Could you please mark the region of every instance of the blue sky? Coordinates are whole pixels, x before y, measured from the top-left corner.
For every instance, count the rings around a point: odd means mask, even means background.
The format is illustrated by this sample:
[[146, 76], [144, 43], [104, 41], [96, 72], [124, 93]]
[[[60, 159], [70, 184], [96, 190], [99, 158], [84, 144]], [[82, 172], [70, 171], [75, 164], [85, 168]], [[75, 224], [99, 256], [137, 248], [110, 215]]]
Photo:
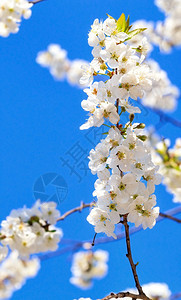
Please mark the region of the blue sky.
[[[0, 136], [1, 148], [1, 187], [0, 191], [1, 205], [0, 215], [1, 219], [5, 218], [13, 208], [18, 208], [24, 205], [32, 206], [35, 200], [33, 192], [34, 185], [39, 177], [45, 174], [54, 173], [63, 177], [68, 187], [68, 193], [65, 199], [58, 206], [62, 213], [73, 207], [79, 205], [80, 201], [90, 202], [92, 198], [93, 185], [96, 178], [88, 171], [80, 170], [80, 166], [75, 168], [79, 175], [70, 174], [70, 169], [62, 164], [61, 158], [67, 158], [72, 159], [69, 154], [77, 144], [82, 147], [85, 156], [98, 140], [98, 131], [80, 132], [79, 127], [84, 121], [86, 115], [80, 105], [85, 93], [77, 88], [69, 86], [66, 82], [55, 82], [49, 72], [36, 64], [35, 59], [38, 51], [46, 49], [49, 43], [57, 43], [67, 50], [70, 59], [81, 58], [91, 61], [91, 49], [87, 43], [87, 34], [95, 18], [105, 19], [107, 13], [117, 18], [123, 13], [130, 16], [132, 22], [138, 19], [155, 20], [163, 20], [163, 15], [154, 5], [154, 1], [132, 0], [123, 1], [119, 0], [63, 0], [47, 0], [34, 6], [32, 17], [22, 22], [19, 33], [6, 38], [0, 38], [0, 69], [1, 77], [0, 86], [1, 128]], [[84, 292], [69, 283], [71, 260], [71, 253], [43, 261], [40, 272], [36, 278], [28, 281], [24, 287], [13, 295], [12, 299], [42, 299], [46, 300], [61, 299], [71, 300], [82, 296], [94, 299], [102, 297], [112, 291], [118, 292], [134, 285], [130, 268], [125, 255], [126, 251], [125, 240], [98, 247], [109, 251], [110, 255], [109, 268], [109, 274], [102, 280], [96, 280], [92, 289]], [[164, 282], [168, 284], [172, 292], [179, 292], [181, 284], [180, 257], [180, 236], [179, 225], [168, 220], [160, 223], [151, 230], [142, 231], [131, 238], [134, 258], [135, 262], [139, 261], [138, 271], [141, 283], [156, 282]], [[64, 238], [83, 240], [92, 239], [94, 232], [92, 226], [86, 222], [87, 210], [82, 213], [71, 216], [60, 225], [64, 232]], [[177, 67], [180, 60], [180, 50], [176, 49], [169, 55], [163, 55], [156, 49], [152, 55], [168, 73], [169, 77], [174, 84], [181, 86], [180, 71]], [[165, 192], [165, 188], [161, 185], [156, 191], [159, 205], [162, 211], [176, 206], [172, 201], [172, 195]], [[158, 132], [174, 141], [180, 133], [180, 129], [167, 124]], [[152, 113], [148, 112], [138, 119], [148, 125], [157, 123], [160, 119]], [[179, 119], [180, 103], [177, 110], [172, 116]], [[52, 193], [53, 189], [46, 192]]]

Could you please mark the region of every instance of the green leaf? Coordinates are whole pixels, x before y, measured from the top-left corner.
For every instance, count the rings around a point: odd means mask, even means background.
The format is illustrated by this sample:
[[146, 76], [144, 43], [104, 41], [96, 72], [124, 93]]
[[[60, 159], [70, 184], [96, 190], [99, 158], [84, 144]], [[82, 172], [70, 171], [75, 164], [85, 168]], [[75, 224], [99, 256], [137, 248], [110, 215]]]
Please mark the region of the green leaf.
[[130, 22], [130, 17], [129, 14], [126, 22], [125, 31], [127, 34], [130, 28], [129, 24]]
[[108, 14], [106, 14], [110, 19], [114, 19], [115, 21], [117, 20]]
[[135, 36], [136, 35], [146, 30], [148, 28], [139, 28], [134, 30], [133, 30], [129, 32], [128, 33], [129, 37], [125, 40], [128, 40]]
[[123, 12], [120, 17], [117, 21], [117, 26], [118, 32], [124, 32], [126, 27], [126, 22], [125, 15]]

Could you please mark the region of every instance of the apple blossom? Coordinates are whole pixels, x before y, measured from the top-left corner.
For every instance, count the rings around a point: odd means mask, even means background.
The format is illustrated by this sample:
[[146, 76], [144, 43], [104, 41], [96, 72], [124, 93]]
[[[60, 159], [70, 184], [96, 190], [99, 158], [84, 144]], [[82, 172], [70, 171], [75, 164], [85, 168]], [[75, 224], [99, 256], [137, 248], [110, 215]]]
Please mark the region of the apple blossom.
[[23, 209], [13, 210], [9, 216], [5, 220], [1, 222], [0, 234], [1, 243], [8, 246], [12, 250], [17, 250], [22, 257], [28, 257], [30, 254], [43, 252], [51, 250], [52, 251], [56, 250], [59, 242], [63, 234], [61, 229], [55, 227], [56, 220], [60, 215], [59, 211], [56, 208], [56, 203], [52, 202], [40, 203], [39, 199], [31, 209], [24, 207]]
[[95, 278], [101, 278], [105, 276], [107, 272], [108, 266], [107, 267], [108, 254], [106, 251], [98, 250], [94, 252], [90, 251], [84, 252], [86, 251], [81, 251], [75, 254], [74, 253], [72, 267], [71, 269], [73, 276], [70, 280], [71, 283], [78, 286], [79, 287], [84, 289], [89, 288], [92, 284], [92, 280]]
[[26, 0], [1, 0], [0, 5], [0, 36], [4, 37], [8, 37], [11, 33], [17, 33], [19, 30], [20, 23], [22, 18], [28, 19], [31, 15], [31, 10], [30, 8], [34, 5]]

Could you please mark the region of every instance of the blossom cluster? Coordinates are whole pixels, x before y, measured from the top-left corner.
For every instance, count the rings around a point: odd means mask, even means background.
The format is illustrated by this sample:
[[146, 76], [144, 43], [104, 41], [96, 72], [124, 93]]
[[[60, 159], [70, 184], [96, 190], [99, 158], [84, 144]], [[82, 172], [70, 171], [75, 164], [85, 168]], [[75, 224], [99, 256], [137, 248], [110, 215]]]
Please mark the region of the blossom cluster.
[[143, 19], [139, 20], [138, 20], [133, 23], [133, 29], [137, 28], [142, 27], [146, 28], [146, 30], [142, 32], [140, 33], [142, 34], [133, 37], [130, 42], [135, 48], [139, 47], [139, 44], [141, 40], [145, 37], [146, 37], [147, 41], [147, 46], [148, 52], [147, 50], [147, 55], [150, 55], [154, 48], [153, 46], [157, 46], [160, 47], [160, 50], [166, 52], [168, 52], [170, 48], [171, 47], [167, 44], [169, 43], [165, 41], [164, 38], [157, 33], [157, 22], [155, 23], [152, 21], [147, 21]]
[[58, 210], [56, 210], [56, 202], [46, 202], [42, 203], [38, 200], [35, 204], [31, 209], [24, 207], [23, 209], [13, 210], [9, 216], [1, 223], [0, 234], [1, 243], [8, 246], [12, 250], [17, 250], [21, 257], [27, 257], [31, 254], [43, 252], [51, 250], [52, 251], [56, 250], [58, 246], [57, 246], [62, 236], [62, 231], [54, 226], [58, 217], [60, 215]]
[[57, 80], [63, 80], [66, 78], [68, 82], [72, 85], [76, 85], [80, 87], [82, 87], [82, 86], [79, 81], [83, 74], [83, 70], [82, 66], [87, 65], [86, 61], [80, 59], [76, 59], [72, 61], [69, 60], [67, 56], [67, 51], [63, 49], [57, 44], [50, 44], [47, 49], [48, 50], [39, 52], [36, 59], [37, 63], [44, 67], [48, 68], [53, 77]]
[[[121, 216], [126, 215], [128, 220], [138, 226], [142, 224], [144, 229], [153, 227], [158, 216], [159, 212], [159, 208], [155, 206], [156, 202], [156, 198], [154, 194], [155, 184], [160, 184], [160, 176], [157, 172], [158, 168], [152, 163], [150, 151], [145, 143], [147, 137], [141, 133], [144, 124], [140, 123], [133, 123], [135, 113], [141, 113], [140, 109], [132, 105], [130, 99], [135, 100], [139, 97], [142, 98], [146, 92], [151, 90], [154, 78], [154, 74], [144, 60], [146, 56], [145, 38], [143, 39], [138, 52], [127, 42], [135, 35], [144, 30], [142, 29], [130, 31], [129, 21], [122, 15], [117, 21], [109, 16], [103, 23], [96, 19], [89, 34], [88, 42], [93, 48], [92, 53], [94, 57], [90, 65], [86, 68], [80, 82], [89, 84], [89, 88], [84, 90], [88, 96], [88, 99], [82, 101], [82, 105], [83, 109], [89, 112], [89, 117], [86, 123], [81, 126], [81, 129], [86, 129], [94, 126], [98, 127], [109, 121], [110, 130], [106, 133], [107, 137], [100, 142], [96, 147], [90, 151], [89, 161], [89, 167], [93, 174], [98, 174], [98, 179], [95, 184], [95, 190], [93, 194], [98, 200], [95, 207], [91, 211], [87, 218], [88, 222], [95, 226], [95, 232], [103, 232], [110, 236], [116, 237], [114, 232], [115, 224], [119, 223]], [[121, 118], [124, 113], [129, 114], [130, 121], [124, 127]], [[105, 75], [107, 80], [102, 81], [93, 82], [94, 76]]]
[[[143, 291], [146, 295], [146, 296], [150, 298], [150, 299], [169, 300], [171, 295], [171, 291], [169, 289], [168, 285], [164, 283], [156, 283], [152, 282], [150, 283], [142, 285]], [[114, 297], [109, 300], [116, 300], [116, 299], [120, 300], [125, 299], [125, 300], [129, 300], [131, 298], [126, 297], [122, 298], [118, 297], [114, 298]], [[128, 289], [126, 290], [132, 293], [136, 294], [139, 292], [135, 289]], [[91, 298], [80, 298], [77, 300], [91, 300]]]
[[159, 207], [154, 207], [156, 203], [156, 196], [153, 194], [155, 189], [155, 184], [159, 184], [161, 180], [161, 176], [157, 172], [158, 168], [153, 164], [149, 150], [144, 141], [146, 136], [141, 134], [140, 124], [135, 123], [128, 128], [125, 133], [121, 132], [119, 128], [111, 128], [108, 133], [107, 137], [98, 144], [95, 149], [91, 150], [89, 158], [90, 159], [89, 166], [93, 174], [97, 173], [98, 179], [95, 183], [95, 190], [92, 196], [96, 196], [98, 200], [95, 208], [92, 209], [87, 219], [95, 228], [95, 232], [104, 232], [109, 236], [111, 235], [117, 238], [113, 232], [116, 224], [120, 222], [120, 215], [127, 214], [128, 221], [135, 223], [136, 226], [142, 225], [144, 229], [153, 227], [155, 223], [155, 219], [158, 217], [159, 211]]
[[147, 63], [154, 74], [152, 85], [152, 89], [145, 92], [143, 99], [141, 101], [143, 105], [151, 107], [157, 109], [165, 111], [172, 111], [176, 109], [177, 105], [177, 99], [179, 96], [179, 89], [174, 85], [171, 82], [166, 71], [162, 69], [156, 61], [152, 59], [148, 59], [153, 49], [153, 44], [158, 45], [163, 45], [164, 42], [160, 36], [156, 33], [156, 29], [154, 27], [154, 23], [143, 20], [140, 20], [133, 23], [133, 29], [140, 28], [147, 28], [143, 31], [141, 33], [134, 36], [127, 42], [138, 52], [140, 51], [140, 45], [142, 45], [141, 51], [145, 50], [145, 54], [147, 58]]
[[20, 258], [19, 259], [19, 254], [17, 251], [13, 251], [9, 256], [2, 264], [0, 267], [0, 299], [9, 299], [12, 295], [13, 291], [21, 288], [27, 278], [29, 278], [34, 277], [37, 273], [39, 269], [39, 260], [38, 258], [34, 258], [30, 260], [24, 260]]
[[173, 148], [170, 147], [170, 140], [166, 139], [157, 143], [154, 148], [156, 149], [153, 152], [153, 159], [155, 163], [159, 166], [159, 172], [162, 174], [163, 178], [163, 184], [165, 184], [168, 191], [174, 195], [174, 197], [173, 201], [176, 202], [181, 202], [181, 138], [177, 138], [175, 144]]
[[[94, 113], [95, 117], [104, 108], [102, 99], [105, 98], [107, 93], [109, 103], [115, 97], [121, 97], [123, 93], [126, 93], [123, 88], [116, 89], [118, 83], [124, 85], [127, 77], [126, 74], [133, 75], [131, 80], [135, 88], [130, 87], [129, 92], [133, 98], [143, 96], [142, 104], [153, 108], [165, 111], [173, 111], [177, 105], [177, 99], [179, 95], [179, 91], [177, 87], [172, 84], [167, 75], [166, 71], [162, 70], [156, 61], [152, 60], [147, 60], [147, 67], [149, 64], [150, 74], [142, 74], [152, 80], [152, 89], [150, 89], [149, 83], [142, 82], [138, 83], [140, 79], [138, 76], [138, 71], [143, 60], [148, 57], [153, 49], [153, 44], [159, 44], [163, 42], [158, 34], [156, 34], [153, 23], [142, 20], [135, 21], [132, 28], [134, 32], [131, 38], [125, 33], [116, 34], [114, 19], [111, 19], [112, 30], [115, 30], [114, 40], [113, 44], [113, 34], [110, 38], [107, 34], [108, 20], [101, 25], [105, 28], [98, 27], [98, 19], [94, 22], [92, 29], [89, 35], [89, 45], [94, 47], [92, 53], [94, 58], [90, 65], [86, 61], [78, 59], [71, 61], [67, 58], [67, 51], [63, 49], [57, 44], [49, 44], [47, 51], [39, 52], [36, 60], [41, 66], [49, 68], [51, 73], [55, 79], [60, 80], [67, 79], [70, 84], [78, 86], [81, 88], [87, 86], [93, 79], [93, 75], [99, 74], [110, 75], [109, 67], [113, 68], [121, 66], [119, 72], [123, 77], [121, 81], [119, 77], [114, 76], [106, 85], [102, 82], [96, 83], [92, 86], [92, 90], [84, 90], [90, 98], [94, 89], [96, 101], [82, 102], [83, 108], [88, 111], [93, 110], [100, 105], [100, 109]], [[108, 61], [105, 55], [110, 56], [113, 51], [120, 59], [115, 58]], [[126, 40], [126, 45], [121, 42], [117, 42], [120, 36]], [[142, 63], [142, 73], [149, 71]], [[108, 109], [113, 109], [113, 113], [116, 118], [115, 110], [111, 104]], [[99, 91], [99, 95], [95, 94], [97, 88]], [[127, 108], [131, 111], [131, 107], [127, 104]], [[97, 35], [95, 34], [96, 30], [100, 31]], [[114, 50], [114, 42], [117, 44]], [[100, 48], [104, 44], [108, 46]], [[138, 57], [139, 53], [141, 57], [141, 61]], [[134, 108], [136, 113], [139, 109]], [[151, 77], [151, 72], [155, 74]], [[140, 90], [138, 85], [142, 85]], [[110, 48], [108, 51], [105, 47]], [[136, 30], [139, 34], [135, 34]], [[128, 56], [129, 60], [127, 61]]]
[[170, 51], [170, 49], [174, 46], [176, 46], [181, 45], [181, 4], [180, 0], [171, 0], [167, 1], [163, 0], [156, 0], [155, 2], [158, 7], [165, 13], [166, 17], [164, 21], [163, 22], [161, 21], [157, 23], [156, 30], [157, 35], [161, 37], [162, 42], [161, 44], [161, 48], [166, 51]]
[[8, 37], [10, 33], [16, 33], [18, 32], [22, 17], [26, 19], [30, 18], [31, 14], [31, 8], [33, 4], [28, 2], [27, 0], [1, 0], [0, 3], [0, 36], [4, 37]]
[[141, 101], [143, 105], [156, 109], [158, 109], [164, 111], [172, 111], [176, 109], [177, 105], [177, 99], [179, 96], [179, 89], [174, 85], [173, 85], [169, 79], [166, 71], [162, 70], [157, 62], [151, 59], [150, 58], [147, 62], [153, 72], [154, 72], [155, 76], [155, 80], [153, 80], [152, 90], [145, 93], [144, 97]]
[[[159, 47], [161, 51], [166, 52], [170, 52], [173, 47], [181, 45], [181, 4], [180, 0], [168, 0], [170, 1], [162, 0], [155, 0], [155, 3], [159, 8], [165, 14], [165, 18], [163, 21], [151, 22], [153, 21], [138, 20], [133, 24], [133, 28], [144, 27], [148, 29], [141, 34], [147, 37], [149, 44], [149, 51], [153, 51], [153, 44]], [[140, 40], [142, 36], [135, 36], [131, 42], [134, 42], [135, 46]]]
[[102, 250], [98, 250], [94, 252], [90, 251], [81, 251], [75, 254], [74, 254], [72, 267], [71, 269], [73, 276], [70, 280], [71, 283], [81, 288], [85, 289], [91, 287], [93, 279], [96, 278], [101, 278], [105, 276], [107, 272], [108, 266], [107, 267], [108, 253]]
[[[88, 67], [84, 67], [84, 73], [80, 81], [83, 84], [89, 85], [89, 88], [84, 90], [88, 96], [87, 100], [82, 101], [82, 105], [83, 109], [89, 112], [90, 116], [87, 122], [81, 126], [81, 129], [86, 129], [93, 126], [99, 127], [103, 124], [105, 119], [109, 120], [113, 124], [119, 122], [120, 118], [115, 105], [118, 98], [118, 106], [129, 113], [140, 113], [140, 109], [131, 105], [129, 97], [135, 100], [143, 97], [145, 91], [151, 90], [153, 74], [147, 64], [143, 63], [146, 54], [144, 48], [140, 44], [140, 51], [138, 52], [125, 42], [130, 39], [133, 34], [139, 33], [142, 29], [140, 29], [135, 33], [136, 31], [128, 33], [120, 31], [118, 24], [113, 18], [107, 18], [103, 23], [95, 20], [90, 31], [88, 41], [89, 45], [93, 47], [92, 53], [94, 58]], [[106, 82], [102, 81], [96, 82], [93, 83], [94, 75], [99, 75], [106, 75]]]
[[[13, 210], [5, 220], [1, 222], [0, 233], [0, 240], [2, 245], [0, 247], [0, 261], [2, 262], [0, 268], [0, 299], [5, 299], [10, 297], [14, 290], [21, 288], [27, 277], [34, 277], [37, 273], [39, 269], [39, 262], [38, 258], [31, 258], [32, 254], [48, 251], [52, 251], [56, 250], [59, 242], [63, 234], [61, 229], [56, 228], [55, 225], [60, 215], [59, 211], [56, 208], [56, 202], [46, 202], [42, 203], [38, 200], [31, 209], [25, 207], [21, 209]], [[10, 253], [8, 257], [8, 252]]]

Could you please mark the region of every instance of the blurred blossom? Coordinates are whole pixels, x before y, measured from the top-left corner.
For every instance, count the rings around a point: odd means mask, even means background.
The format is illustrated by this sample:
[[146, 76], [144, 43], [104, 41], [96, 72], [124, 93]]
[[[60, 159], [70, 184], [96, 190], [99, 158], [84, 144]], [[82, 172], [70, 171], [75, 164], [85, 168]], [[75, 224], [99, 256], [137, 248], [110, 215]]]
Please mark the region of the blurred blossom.
[[107, 264], [108, 258], [108, 254], [106, 251], [98, 250], [94, 252], [90, 251], [86, 252], [82, 251], [75, 254], [74, 254], [72, 267], [71, 269], [73, 277], [71, 277], [70, 282], [75, 285], [83, 289], [86, 289], [91, 287], [94, 278], [98, 278], [99, 279], [103, 277], [107, 274], [108, 267]]
[[26, 0], [1, 0], [0, 3], [0, 36], [4, 37], [8, 37], [11, 33], [17, 33], [19, 30], [19, 28], [22, 18], [28, 19], [31, 15], [31, 8], [33, 4], [30, 3]]

